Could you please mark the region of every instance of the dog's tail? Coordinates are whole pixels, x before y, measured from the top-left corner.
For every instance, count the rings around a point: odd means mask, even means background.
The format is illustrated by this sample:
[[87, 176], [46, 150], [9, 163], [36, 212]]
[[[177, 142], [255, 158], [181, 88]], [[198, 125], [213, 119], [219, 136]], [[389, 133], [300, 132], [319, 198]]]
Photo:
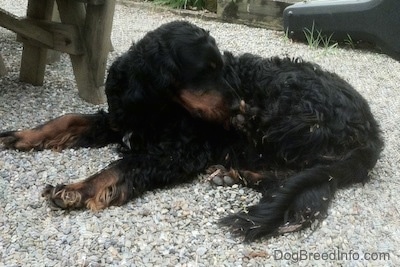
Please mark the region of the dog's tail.
[[244, 235], [246, 241], [251, 241], [266, 235], [267, 237], [300, 230], [310, 226], [314, 221], [323, 219], [326, 215], [328, 207], [337, 189], [356, 183], [365, 183], [368, 179], [368, 173], [375, 165], [383, 146], [383, 142], [379, 141], [373, 144], [352, 150], [346, 157], [329, 165], [321, 165], [306, 169], [295, 174], [286, 179], [282, 186], [275, 186], [275, 189], [271, 189], [272, 180], [276, 181], [276, 177], [272, 178], [268, 182], [268, 177], [264, 180], [270, 188], [266, 188], [264, 196], [258, 204], [247, 208], [246, 210], [226, 217], [221, 220], [221, 224], [228, 226], [235, 232]]

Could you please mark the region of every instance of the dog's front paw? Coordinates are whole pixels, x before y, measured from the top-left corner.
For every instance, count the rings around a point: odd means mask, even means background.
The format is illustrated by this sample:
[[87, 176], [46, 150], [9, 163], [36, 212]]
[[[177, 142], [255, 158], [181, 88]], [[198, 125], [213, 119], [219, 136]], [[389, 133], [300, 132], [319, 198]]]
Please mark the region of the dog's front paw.
[[19, 141], [20, 141], [20, 137], [17, 136], [17, 131], [8, 131], [0, 133], [0, 144], [1, 144], [6, 148], [11, 149], [15, 149], [18, 147], [16, 147]]
[[42, 193], [42, 197], [45, 197], [53, 208], [63, 209], [82, 208], [82, 197], [81, 193], [75, 190], [68, 190], [65, 185], [58, 185], [55, 187], [51, 185], [46, 185]]
[[28, 151], [33, 149], [36, 150], [43, 150], [43, 141], [46, 135], [41, 135], [41, 133], [34, 129], [32, 130], [10, 131], [0, 133], [0, 142], [5, 148], [10, 149], [17, 149], [23, 151]]

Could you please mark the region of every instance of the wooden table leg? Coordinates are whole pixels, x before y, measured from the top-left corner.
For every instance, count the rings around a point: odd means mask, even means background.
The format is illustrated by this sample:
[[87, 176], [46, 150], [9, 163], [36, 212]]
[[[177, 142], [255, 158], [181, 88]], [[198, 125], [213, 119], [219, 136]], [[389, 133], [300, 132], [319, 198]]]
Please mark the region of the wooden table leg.
[[[49, 49], [48, 48], [47, 54], [47, 58], [46, 63], [49, 65], [57, 62], [60, 61], [61, 57], [61, 52], [55, 50]], [[51, 21], [56, 22], [61, 22], [61, 21], [58, 9], [56, 2], [54, 4]]]
[[112, 48], [110, 38], [112, 29], [112, 25], [115, 7], [115, 0], [108, 0], [102, 5], [87, 5], [87, 13], [85, 27], [85, 33], [88, 55], [92, 68], [96, 86], [102, 86], [104, 83], [107, 59], [108, 55]]
[[[45, 48], [34, 46], [25, 42], [23, 49], [20, 72], [20, 80], [34, 85], [41, 85], [43, 84], [45, 68], [47, 56], [47, 49]], [[52, 15], [53, 11], [54, 0], [29, 0], [28, 4], [27, 13], [28, 18], [43, 20], [51, 20]]]
[[6, 75], [7, 73], [7, 71], [2, 57], [0, 54], [0, 77]]
[[79, 26], [81, 37], [83, 41], [84, 55], [70, 55], [79, 92], [80, 97], [89, 102], [95, 104], [103, 103], [106, 99], [104, 89], [104, 80], [106, 68], [107, 57], [110, 50], [110, 38], [115, 5], [115, 0], [107, 0], [103, 5], [97, 5], [87, 4], [86, 8], [83, 3], [75, 1], [61, 0], [57, 0], [60, 16], [63, 23], [68, 24], [73, 24]]

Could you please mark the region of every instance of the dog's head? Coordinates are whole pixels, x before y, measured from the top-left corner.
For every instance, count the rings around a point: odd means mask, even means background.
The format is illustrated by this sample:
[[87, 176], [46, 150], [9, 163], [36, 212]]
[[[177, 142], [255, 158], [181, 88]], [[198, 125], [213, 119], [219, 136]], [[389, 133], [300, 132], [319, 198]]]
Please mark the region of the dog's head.
[[147, 35], [152, 39], [161, 35], [158, 52], [154, 55], [157, 59], [152, 62], [159, 62], [159, 76], [160, 82], [164, 85], [168, 84], [168, 92], [171, 93], [172, 99], [180, 104], [194, 116], [207, 120], [222, 123], [229, 117], [229, 94], [230, 88], [223, 76], [224, 63], [223, 58], [217, 46], [214, 38], [205, 30], [185, 21], [175, 21], [164, 25]]
[[110, 106], [111, 98], [118, 92], [116, 99], [125, 99], [122, 104], [130, 109], [139, 109], [150, 105], [154, 107], [169, 101], [179, 103], [193, 115], [209, 121], [222, 122], [229, 116], [229, 110], [226, 95], [227, 87], [223, 75], [224, 64], [222, 56], [213, 37], [205, 30], [195, 25], [185, 21], [175, 21], [163, 25], [147, 34], [135, 44], [131, 46], [130, 50], [115, 61], [110, 69], [106, 86], [106, 90]]

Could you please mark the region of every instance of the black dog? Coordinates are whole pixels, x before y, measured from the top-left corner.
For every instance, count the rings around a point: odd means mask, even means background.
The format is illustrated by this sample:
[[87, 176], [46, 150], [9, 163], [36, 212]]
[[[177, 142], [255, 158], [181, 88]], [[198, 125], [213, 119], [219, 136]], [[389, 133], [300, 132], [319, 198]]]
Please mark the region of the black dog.
[[114, 62], [109, 71], [106, 86], [109, 110], [90, 115], [72, 114], [62, 116], [30, 130], [2, 132], [0, 138], [5, 147], [19, 150], [61, 149], [73, 147], [97, 147], [120, 142], [124, 157], [83, 181], [68, 185], [46, 186], [43, 194], [52, 205], [64, 209], [81, 208], [102, 209], [112, 205], [121, 205], [149, 190], [189, 181], [201, 173], [208, 171], [213, 181], [218, 184], [240, 183], [257, 189], [264, 195], [260, 203], [221, 220], [223, 224], [244, 235], [247, 240], [299, 230], [324, 217], [336, 190], [355, 183], [365, 183], [368, 179], [368, 171], [375, 165], [383, 146], [379, 128], [366, 101], [351, 86], [336, 75], [322, 70], [315, 64], [284, 58], [265, 59], [249, 54], [236, 57], [229, 53], [221, 55], [213, 38], [206, 31], [187, 22], [178, 21], [166, 24], [148, 34]]

